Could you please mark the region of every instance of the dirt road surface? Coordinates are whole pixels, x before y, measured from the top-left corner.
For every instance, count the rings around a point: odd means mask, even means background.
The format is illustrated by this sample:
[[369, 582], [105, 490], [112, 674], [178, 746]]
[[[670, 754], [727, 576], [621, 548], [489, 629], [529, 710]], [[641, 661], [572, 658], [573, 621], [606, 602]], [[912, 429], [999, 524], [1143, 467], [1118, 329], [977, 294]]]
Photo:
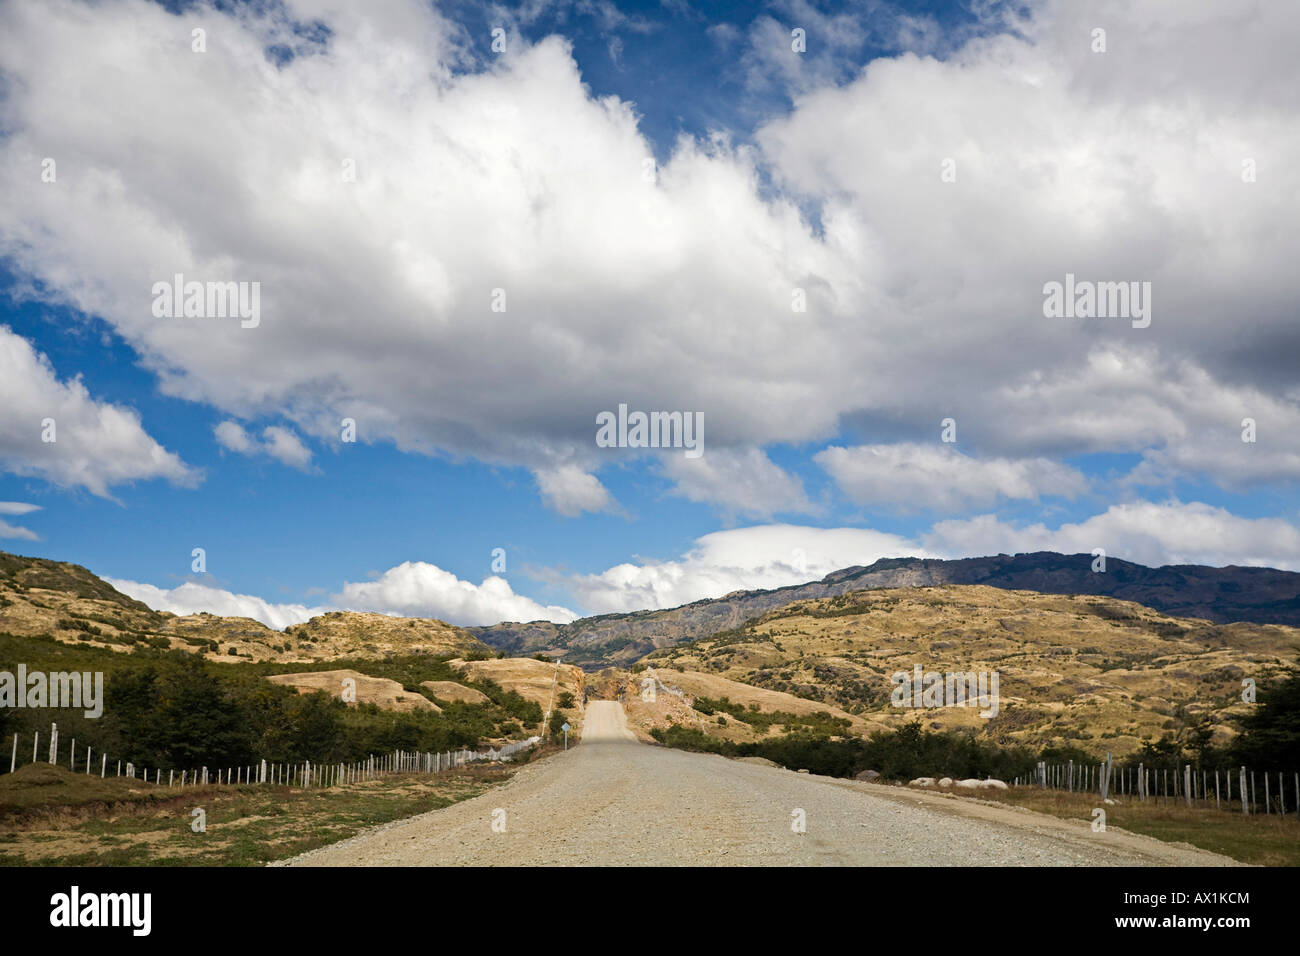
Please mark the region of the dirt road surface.
[[[502, 787], [465, 802], [385, 826], [287, 861], [289, 865], [323, 866], [522, 865], [906, 865], [1011, 866], [1018, 865], [1234, 865], [1227, 857], [1114, 830], [1094, 834], [1086, 821], [1068, 821], [1016, 809], [890, 787], [834, 779], [643, 744], [627, 729], [620, 703], [593, 701], [587, 708], [582, 745], [522, 769]], [[801, 810], [807, 831], [794, 832]]]

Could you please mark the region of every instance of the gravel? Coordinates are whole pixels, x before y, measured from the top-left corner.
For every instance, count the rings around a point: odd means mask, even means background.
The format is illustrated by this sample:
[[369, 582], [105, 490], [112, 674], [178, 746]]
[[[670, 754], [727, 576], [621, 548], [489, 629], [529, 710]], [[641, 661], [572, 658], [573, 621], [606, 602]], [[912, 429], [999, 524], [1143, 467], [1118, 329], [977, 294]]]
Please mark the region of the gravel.
[[[560, 865], [822, 865], [1076, 866], [1233, 865], [1228, 858], [1115, 830], [1095, 834], [1085, 821], [1067, 821], [1008, 807], [866, 783], [834, 779], [638, 743], [628, 730], [619, 703], [596, 701], [588, 706], [582, 745], [524, 768], [499, 788], [468, 801], [385, 826], [287, 861], [287, 865], [327, 866]], [[807, 831], [795, 830], [800, 810]]]

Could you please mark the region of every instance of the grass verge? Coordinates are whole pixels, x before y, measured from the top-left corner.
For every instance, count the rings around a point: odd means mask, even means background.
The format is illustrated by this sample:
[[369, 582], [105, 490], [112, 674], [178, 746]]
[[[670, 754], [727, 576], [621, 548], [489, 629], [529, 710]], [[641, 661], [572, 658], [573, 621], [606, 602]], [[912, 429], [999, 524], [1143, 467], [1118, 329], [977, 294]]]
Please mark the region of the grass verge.
[[[1300, 866], [1300, 821], [1293, 810], [1284, 818], [1277, 814], [1244, 816], [1240, 812], [1202, 807], [1188, 807], [1180, 803], [1149, 800], [1145, 802], [1120, 797], [1113, 806], [1105, 806], [1107, 825], [1173, 843], [1184, 843], [1244, 862], [1264, 866]], [[1002, 791], [980, 791], [977, 798], [1013, 805], [1067, 819], [1092, 822], [1094, 809], [1102, 805], [1097, 795], [1020, 787]]]
[[[367, 828], [433, 810], [476, 796], [505, 781], [526, 761], [506, 764], [467, 767], [435, 775], [397, 775], [327, 790], [305, 790], [280, 786], [232, 786], [170, 789], [117, 778], [101, 780], [47, 765], [34, 765], [0, 777], [0, 866], [257, 866], [346, 839]], [[204, 810], [207, 831], [194, 832], [194, 809]]]

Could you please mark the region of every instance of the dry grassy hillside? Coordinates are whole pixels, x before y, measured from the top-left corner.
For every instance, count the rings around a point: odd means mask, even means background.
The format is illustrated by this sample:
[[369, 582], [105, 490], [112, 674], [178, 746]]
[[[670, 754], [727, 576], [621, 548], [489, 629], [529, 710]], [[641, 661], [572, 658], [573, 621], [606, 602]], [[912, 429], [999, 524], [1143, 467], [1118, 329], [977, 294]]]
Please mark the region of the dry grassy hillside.
[[[836, 706], [726, 678], [717, 674], [648, 666], [628, 678], [622, 694], [630, 726], [645, 735], [654, 728], [664, 728], [675, 723], [696, 727], [714, 736], [740, 741], [746, 741], [787, 732], [784, 721], [756, 726], [724, 711], [702, 714], [691, 706], [697, 700], [726, 700], [747, 711], [765, 715], [790, 714], [802, 717], [823, 715], [844, 720], [844, 734], [863, 735], [875, 730], [887, 729], [885, 723], [849, 713]], [[653, 694], [645, 693], [647, 679], [652, 682]]]
[[284, 633], [302, 651], [313, 657], [325, 651], [335, 658], [343, 653], [370, 656], [423, 652], [440, 655], [496, 654], [492, 650], [460, 628], [432, 618], [401, 618], [375, 613], [340, 611], [317, 616], [302, 624], [287, 628]]
[[[383, 709], [400, 711], [423, 710], [437, 712], [441, 709], [421, 695], [407, 692], [399, 682], [389, 679], [372, 677], [351, 669], [337, 669], [327, 671], [303, 672], [280, 675], [270, 675], [266, 679], [272, 683], [293, 687], [302, 693], [324, 692], [337, 698], [343, 694], [343, 681], [350, 678], [354, 683], [356, 704], [372, 703]], [[462, 688], [468, 692], [472, 688]]]
[[323, 661], [349, 656], [376, 657], [419, 652], [460, 657], [496, 654], [465, 630], [435, 619], [397, 618], [374, 613], [330, 612], [280, 632], [246, 617], [226, 617], [205, 613], [180, 616], [155, 610], [123, 594], [85, 568], [72, 564], [0, 553], [0, 632], [23, 636], [49, 635], [57, 640], [127, 651], [144, 646], [191, 651], [213, 659], [289, 662]]
[[[535, 702], [544, 709], [550, 704], [554, 705], [562, 693], [569, 692], [578, 701], [582, 700], [586, 674], [577, 667], [529, 658], [506, 658], [466, 661], [454, 659], [448, 662], [469, 680], [492, 680], [508, 691], [515, 691], [526, 699]], [[551, 694], [554, 687], [554, 700]]]
[[[979, 586], [874, 589], [793, 604], [762, 616], [742, 628], [650, 654], [645, 665], [710, 674], [835, 705], [850, 713], [895, 726], [919, 714], [932, 729], [975, 728], [997, 740], [1047, 745], [1072, 744], [1122, 755], [1139, 749], [1141, 744], [1205, 719], [1214, 724], [1216, 743], [1234, 733], [1224, 719], [1247, 708], [1240, 700], [1243, 677], [1259, 682], [1300, 655], [1300, 629], [1271, 625], [1225, 624], [1171, 617], [1134, 603], [1093, 596], [1060, 596]], [[976, 708], [892, 708], [890, 675], [919, 665], [927, 672], [998, 671], [1001, 712], [991, 719], [979, 718]]]

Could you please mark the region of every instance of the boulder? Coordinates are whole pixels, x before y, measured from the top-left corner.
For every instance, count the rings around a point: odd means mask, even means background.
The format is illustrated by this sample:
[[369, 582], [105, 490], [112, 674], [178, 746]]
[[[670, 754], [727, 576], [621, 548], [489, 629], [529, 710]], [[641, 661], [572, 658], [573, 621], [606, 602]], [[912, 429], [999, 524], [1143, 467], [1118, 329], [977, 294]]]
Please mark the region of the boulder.
[[1008, 790], [1009, 788], [1005, 782], [997, 779], [990, 778], [986, 780], [982, 781], [982, 788], [988, 790]]
[[854, 779], [859, 781], [874, 782], [881, 778], [881, 774], [879, 772], [872, 770], [864, 770], [856, 775]]
[[935, 784], [935, 778], [931, 777], [921, 777], [913, 779], [909, 782], [908, 786], [925, 787], [933, 787]]
[[952, 786], [953, 782], [952, 778], [944, 777], [938, 780], [938, 786], [942, 788], [948, 788]]
[[981, 781], [971, 778], [955, 781], [954, 786], [959, 789], [976, 790], [981, 789], [982, 785]]

